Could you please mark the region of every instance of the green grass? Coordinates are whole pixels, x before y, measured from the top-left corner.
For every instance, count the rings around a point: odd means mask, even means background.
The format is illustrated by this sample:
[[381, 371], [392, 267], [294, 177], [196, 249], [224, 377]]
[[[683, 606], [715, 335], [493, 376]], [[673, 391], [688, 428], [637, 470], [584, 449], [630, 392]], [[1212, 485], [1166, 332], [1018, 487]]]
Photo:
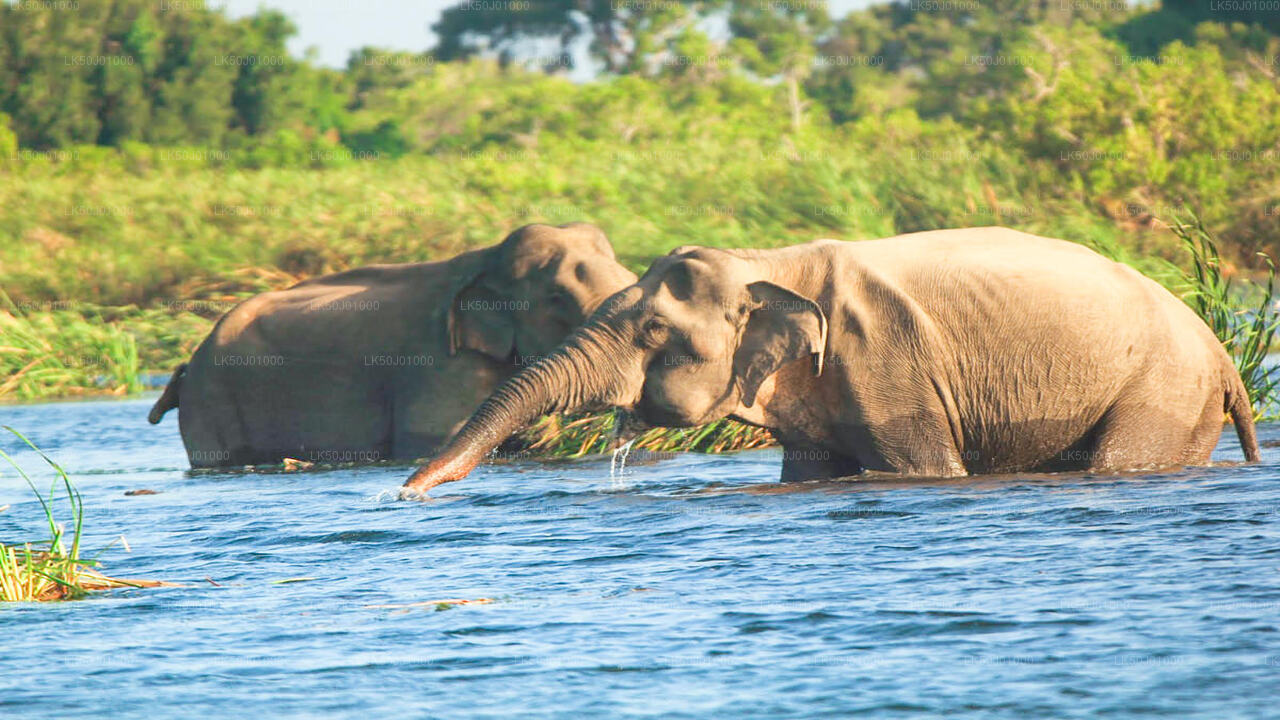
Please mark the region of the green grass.
[[134, 336], [116, 324], [99, 320], [74, 309], [22, 310], [0, 292], [0, 399], [31, 400], [89, 394], [126, 394], [140, 391], [138, 347]]
[[[0, 544], [0, 602], [22, 602], [79, 599], [93, 591], [122, 587], [157, 586], [160, 582], [121, 580], [105, 576], [96, 570], [97, 560], [81, 557], [84, 511], [83, 500], [63, 468], [44, 453], [22, 434], [6, 425], [4, 430], [11, 432], [39, 454], [55, 472], [55, 478], [47, 496], [41, 493], [29, 475], [3, 450], [0, 454], [26, 482], [39, 500], [48, 527], [49, 539], [41, 543]], [[64, 492], [72, 523], [70, 532], [56, 517], [55, 497], [60, 486]]]
[[624, 263], [639, 271], [654, 257], [682, 244], [772, 248], [826, 237], [861, 239], [932, 228], [1003, 224], [1101, 246], [1128, 246], [1139, 260], [1153, 254], [1175, 258], [1176, 239], [1166, 232], [1126, 231], [1077, 198], [1052, 194], [1043, 181], [994, 149], [965, 148], [962, 131], [940, 136], [907, 127], [888, 139], [825, 134], [798, 138], [702, 137], [646, 142], [546, 139], [530, 150], [483, 145], [448, 154], [359, 162], [336, 168], [194, 168], [163, 164], [145, 168], [114, 167], [110, 154], [100, 167], [45, 162], [22, 170], [22, 182], [0, 183], [0, 284], [17, 304], [72, 300], [97, 306], [165, 308], [175, 301], [220, 302], [303, 277], [370, 263], [440, 259], [500, 240], [511, 229], [530, 222], [594, 221], [607, 231]]
[[143, 373], [150, 372], [167, 376], [177, 364], [186, 360], [209, 332], [217, 316], [233, 302], [178, 303], [167, 308], [105, 307], [84, 303], [62, 302], [16, 304], [0, 289], [0, 401], [29, 401], [92, 395], [129, 395], [143, 390]]
[[1192, 214], [1189, 219], [1175, 218], [1171, 225], [1174, 233], [1182, 240], [1192, 257], [1191, 269], [1183, 276], [1187, 287], [1185, 298], [1212, 329], [1234, 361], [1247, 390], [1257, 418], [1275, 419], [1280, 412], [1280, 372], [1266, 365], [1267, 355], [1275, 345], [1275, 336], [1280, 324], [1274, 293], [1275, 271], [1269, 257], [1261, 256], [1269, 271], [1264, 285], [1237, 279], [1225, 272], [1218, 245], [1198, 217]]
[[[557, 415], [541, 418], [506, 444], [507, 451], [547, 457], [576, 457], [607, 452], [613, 449], [615, 416], [612, 412], [565, 417]], [[776, 444], [772, 434], [767, 430], [745, 425], [726, 418], [702, 426], [690, 428], [652, 428], [638, 435], [632, 444], [632, 450], [644, 450], [654, 453], [687, 452], [721, 453]]]
[[860, 239], [929, 228], [1003, 223], [1096, 246], [1150, 272], [1154, 256], [1176, 257], [1171, 233], [1125, 232], [1079, 200], [1057, 194], [997, 148], [974, 145], [964, 130], [904, 122], [886, 130], [875, 125], [780, 136], [703, 117], [698, 123], [628, 139], [603, 125], [586, 138], [549, 135], [526, 147], [475, 139], [445, 153], [346, 163], [329, 169], [208, 167], [158, 159], [138, 164], [129, 152], [105, 149], [68, 154], [68, 160], [18, 160], [21, 182], [0, 182], [0, 286], [8, 299], [0, 298], [0, 401], [137, 391], [140, 372], [168, 373], [188, 357], [218, 316], [241, 298], [315, 275], [371, 263], [434, 260], [493, 243], [523, 223], [587, 220], [607, 230], [622, 262], [637, 272], [678, 244], [771, 248], [826, 237]]

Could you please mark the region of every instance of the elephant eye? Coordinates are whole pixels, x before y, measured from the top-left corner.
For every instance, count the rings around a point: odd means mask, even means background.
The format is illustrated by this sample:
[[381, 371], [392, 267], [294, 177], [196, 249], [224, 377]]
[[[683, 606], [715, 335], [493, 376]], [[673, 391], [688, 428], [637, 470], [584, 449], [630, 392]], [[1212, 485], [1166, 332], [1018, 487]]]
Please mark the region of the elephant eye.
[[654, 348], [659, 346], [665, 342], [670, 327], [664, 322], [656, 317], [646, 322], [641, 333], [641, 340], [643, 345], [649, 348]]

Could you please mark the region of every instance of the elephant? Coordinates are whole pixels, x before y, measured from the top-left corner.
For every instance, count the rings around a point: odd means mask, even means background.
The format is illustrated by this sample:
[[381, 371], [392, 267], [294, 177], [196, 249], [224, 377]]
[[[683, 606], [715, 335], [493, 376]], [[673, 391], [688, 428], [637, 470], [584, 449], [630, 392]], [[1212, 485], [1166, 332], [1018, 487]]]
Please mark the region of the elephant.
[[558, 226], [530, 224], [511, 232], [501, 243], [438, 262], [374, 265], [309, 279], [286, 289], [253, 296], [227, 312], [190, 358], [177, 369], [147, 418], [155, 425], [172, 407], [178, 407], [180, 432], [192, 467], [270, 464], [290, 458], [311, 462], [337, 463], [421, 459], [442, 443], [503, 380], [552, 350], [606, 298], [636, 281], [636, 275], [618, 263], [606, 234], [592, 224], [576, 223]]
[[770, 429], [783, 447], [782, 481], [834, 478], [876, 472], [928, 478], [1018, 472], [1088, 471], [1111, 472], [1208, 463], [1229, 411], [1247, 461], [1259, 460], [1250, 398], [1234, 365], [1210, 328], [1184, 303], [1154, 281], [1081, 245], [999, 227], [927, 231], [858, 242], [827, 240], [769, 250], [681, 247], [656, 260], [638, 282], [610, 298], [552, 354], [505, 381], [437, 455], [409, 478], [400, 494], [416, 498], [438, 484], [464, 478], [496, 443], [540, 413], [612, 406], [632, 412], [650, 426], [694, 426], [725, 417]]

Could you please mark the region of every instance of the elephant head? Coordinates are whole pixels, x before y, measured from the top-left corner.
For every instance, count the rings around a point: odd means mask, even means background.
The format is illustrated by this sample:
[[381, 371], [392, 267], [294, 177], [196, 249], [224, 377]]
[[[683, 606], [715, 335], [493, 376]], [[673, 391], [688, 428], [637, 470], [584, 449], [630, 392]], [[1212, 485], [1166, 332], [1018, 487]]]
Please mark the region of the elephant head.
[[814, 373], [821, 373], [826, 344], [827, 318], [817, 303], [767, 279], [773, 273], [748, 252], [685, 247], [657, 260], [640, 280], [612, 296], [550, 355], [507, 380], [482, 405], [433, 461], [418, 471], [405, 485], [408, 496], [466, 475], [491, 450], [512, 433], [543, 413], [613, 406], [628, 409], [650, 425], [683, 426], [702, 424], [733, 414], [742, 415], [755, 404], [762, 383], [786, 365], [807, 362]]
[[476, 351], [499, 361], [511, 361], [524, 365], [548, 354], [608, 296], [635, 281], [636, 276], [617, 263], [611, 244], [600, 229], [587, 223], [574, 223], [555, 227], [538, 224], [524, 226], [511, 233], [500, 245], [478, 252], [474, 271], [458, 276], [446, 320], [450, 356], [465, 350]]

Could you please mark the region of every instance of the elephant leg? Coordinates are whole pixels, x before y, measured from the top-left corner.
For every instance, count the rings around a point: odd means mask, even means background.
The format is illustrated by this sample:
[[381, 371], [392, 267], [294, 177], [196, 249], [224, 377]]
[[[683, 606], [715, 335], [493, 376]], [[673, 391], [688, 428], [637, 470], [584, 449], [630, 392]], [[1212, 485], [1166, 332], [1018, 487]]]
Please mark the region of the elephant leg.
[[[945, 413], [940, 410], [936, 412], [921, 412], [900, 417], [891, 422], [882, 424], [873, 429], [874, 442], [864, 447], [862, 443], [856, 444], [859, 454], [868, 458], [866, 465], [869, 470], [882, 470], [914, 477], [961, 477], [969, 474], [969, 467], [958, 448], [954, 433]], [[973, 457], [980, 461], [981, 457], [974, 452]]]
[[[398, 389], [393, 405], [391, 437], [391, 451], [394, 458], [401, 460], [411, 460], [430, 456], [444, 443], [451, 434], [469, 415], [469, 409], [459, 404], [456, 397], [443, 393], [444, 397], [436, 397], [427, 386]], [[467, 395], [464, 401], [472, 401], [474, 397]], [[482, 399], [472, 405], [472, 409], [480, 403]]]
[[191, 400], [179, 408], [179, 423], [189, 462], [193, 468], [201, 468], [248, 464], [243, 456], [246, 445], [241, 439], [241, 434], [233, 418], [223, 424], [209, 417], [209, 409], [197, 406], [195, 400]]
[[828, 479], [858, 475], [863, 469], [856, 460], [836, 454], [823, 448], [799, 445], [784, 445], [781, 482], [792, 482]]
[[1223, 401], [1216, 397], [1211, 397], [1206, 404], [1201, 413], [1199, 420], [1192, 431], [1184, 451], [1183, 462], [1190, 465], [1208, 465], [1212, 454], [1218, 443], [1224, 427], [1224, 418]]
[[[1174, 466], [1189, 462], [1188, 453], [1196, 426], [1204, 421], [1199, 415], [1189, 422], [1186, 418], [1179, 418], [1169, 411], [1146, 404], [1132, 404], [1120, 402], [1108, 409], [1093, 431], [1095, 440], [1088, 467], [1090, 471], [1106, 472]], [[1218, 429], [1221, 429], [1221, 410], [1219, 410]]]
[[230, 393], [222, 384], [208, 377], [211, 371], [199, 364], [192, 363], [182, 389], [178, 411], [179, 428], [190, 464], [194, 468], [203, 468], [253, 464], [254, 459], [241, 422], [228, 400]]

